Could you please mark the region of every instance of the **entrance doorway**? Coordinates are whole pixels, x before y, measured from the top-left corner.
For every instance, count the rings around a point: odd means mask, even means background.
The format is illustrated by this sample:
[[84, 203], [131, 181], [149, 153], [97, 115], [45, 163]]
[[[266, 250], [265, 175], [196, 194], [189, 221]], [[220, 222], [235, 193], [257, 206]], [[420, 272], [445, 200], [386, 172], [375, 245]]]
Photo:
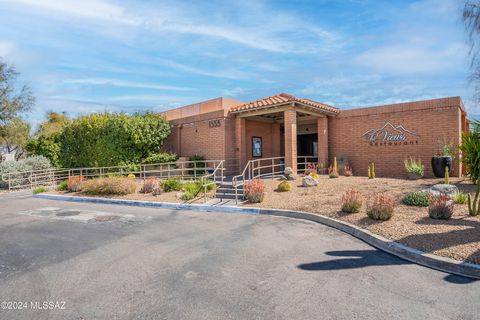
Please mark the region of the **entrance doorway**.
[[303, 134], [297, 136], [297, 152], [298, 156], [302, 156], [317, 157], [318, 155], [318, 135], [316, 134]]

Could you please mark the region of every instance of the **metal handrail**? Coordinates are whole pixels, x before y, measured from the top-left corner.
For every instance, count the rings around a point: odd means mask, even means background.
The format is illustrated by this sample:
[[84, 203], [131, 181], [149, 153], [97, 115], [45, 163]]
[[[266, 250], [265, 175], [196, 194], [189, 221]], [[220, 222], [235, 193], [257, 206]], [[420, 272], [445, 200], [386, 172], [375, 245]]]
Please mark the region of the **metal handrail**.
[[[282, 160], [284, 160], [284, 157], [273, 157], [269, 158], [264, 158], [249, 160], [245, 166], [241, 174], [237, 175], [232, 178], [232, 185], [235, 189], [235, 199], [238, 204], [238, 187], [246, 185], [245, 183], [253, 179], [266, 176], [270, 176], [273, 178], [278, 175], [283, 174], [285, 164], [280, 162]], [[271, 161], [271, 164], [267, 165], [260, 165], [262, 161]], [[261, 173], [261, 169], [272, 169], [266, 173]], [[246, 196], [245, 195], [245, 190], [242, 190], [242, 197]], [[280, 170], [275, 170], [276, 167], [280, 167]], [[278, 160], [280, 163], [274, 163]], [[240, 182], [238, 178], [242, 178]], [[248, 178], [246, 177], [248, 173]], [[257, 166], [254, 165], [257, 164]]]
[[[208, 186], [213, 184], [215, 185], [217, 184], [216, 180], [217, 171], [220, 171], [221, 176], [221, 183], [219, 184], [223, 184], [224, 180], [224, 173], [225, 169], [224, 164], [225, 166], [225, 160], [222, 160], [215, 168], [211, 174], [208, 174], [201, 177], [200, 180], [201, 183], [204, 191], [204, 202], [206, 202], [206, 198], [207, 188]], [[207, 183], [209, 177], [213, 177], [212, 181]]]
[[[112, 174], [133, 174], [144, 180], [150, 175], [158, 175], [162, 178], [169, 178], [173, 176], [180, 176], [183, 178], [191, 178], [195, 179], [209, 169], [209, 164], [215, 169], [219, 163], [226, 160], [205, 160], [201, 161], [186, 161], [162, 163], [118, 166], [102, 167], [93, 167], [50, 169], [13, 172], [2, 174], [0, 179], [8, 184], [8, 189], [32, 188], [39, 185], [52, 184], [64, 180], [73, 175], [80, 175], [86, 177], [97, 177]], [[203, 166], [197, 166], [197, 162], [204, 162]], [[193, 163], [193, 168], [189, 165]]]

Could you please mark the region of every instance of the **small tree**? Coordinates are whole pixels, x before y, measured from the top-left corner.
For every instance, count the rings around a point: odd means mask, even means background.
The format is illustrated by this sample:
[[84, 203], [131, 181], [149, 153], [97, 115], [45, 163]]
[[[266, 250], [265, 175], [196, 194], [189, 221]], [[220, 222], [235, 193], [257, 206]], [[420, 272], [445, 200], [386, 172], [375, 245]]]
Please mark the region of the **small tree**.
[[29, 88], [25, 85], [18, 89], [15, 85], [15, 81], [19, 74], [15, 69], [15, 68], [4, 63], [0, 57], [0, 125], [4, 125], [8, 122], [16, 118], [19, 113], [27, 111], [34, 103], [34, 98]]
[[30, 128], [29, 124], [19, 118], [15, 118], [5, 124], [0, 126], [0, 144], [9, 154], [14, 152], [17, 159], [21, 157], [24, 153], [24, 149], [26, 145], [29, 138]]

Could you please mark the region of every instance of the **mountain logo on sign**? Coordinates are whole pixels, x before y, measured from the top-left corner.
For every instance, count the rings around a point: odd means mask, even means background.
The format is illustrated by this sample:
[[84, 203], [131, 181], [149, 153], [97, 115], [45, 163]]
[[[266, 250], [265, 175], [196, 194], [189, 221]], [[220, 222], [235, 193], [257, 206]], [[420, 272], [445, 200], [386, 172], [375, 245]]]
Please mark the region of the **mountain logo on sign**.
[[364, 133], [363, 135], [369, 143], [382, 141], [385, 142], [402, 142], [407, 141], [408, 135], [419, 136], [414, 132], [407, 129], [402, 125], [398, 125], [396, 126], [391, 123], [387, 121], [383, 127], [375, 129], [371, 129]]

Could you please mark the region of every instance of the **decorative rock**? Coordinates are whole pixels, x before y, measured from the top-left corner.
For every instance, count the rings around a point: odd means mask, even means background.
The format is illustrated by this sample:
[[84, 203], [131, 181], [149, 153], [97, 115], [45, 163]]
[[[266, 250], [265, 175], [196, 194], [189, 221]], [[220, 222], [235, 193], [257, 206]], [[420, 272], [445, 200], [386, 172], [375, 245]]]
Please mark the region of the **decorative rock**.
[[448, 197], [452, 197], [454, 194], [459, 192], [459, 190], [455, 185], [447, 184], [436, 184], [429, 188], [421, 190], [424, 192], [426, 192], [430, 193], [435, 196], [439, 196], [440, 194], [444, 194], [450, 196]]
[[291, 167], [286, 167], [284, 171], [285, 178], [288, 180], [295, 180], [295, 175], [294, 177], [293, 171]]
[[308, 175], [304, 177], [303, 176], [302, 182], [302, 186], [305, 187], [313, 187], [318, 185], [318, 181], [313, 178], [312, 176]]

